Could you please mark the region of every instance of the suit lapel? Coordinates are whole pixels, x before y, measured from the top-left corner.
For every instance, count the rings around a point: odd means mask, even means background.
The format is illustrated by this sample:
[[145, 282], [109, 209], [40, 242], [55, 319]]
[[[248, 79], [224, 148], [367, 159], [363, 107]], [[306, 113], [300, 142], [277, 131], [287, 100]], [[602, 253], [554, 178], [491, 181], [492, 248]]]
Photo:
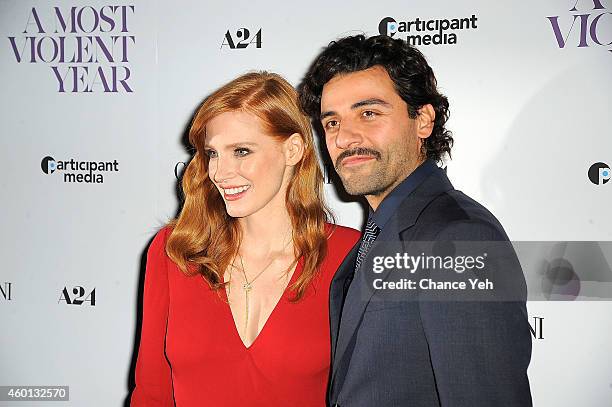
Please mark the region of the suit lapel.
[[[400, 246], [402, 241], [401, 235], [408, 229], [415, 225], [419, 215], [427, 205], [439, 195], [453, 189], [452, 185], [442, 169], [437, 169], [403, 200], [395, 214], [389, 220], [381, 232], [372, 248], [365, 257], [361, 269], [357, 271], [342, 308], [342, 285], [336, 282], [336, 288], [333, 281], [330, 297], [330, 315], [332, 319], [332, 349], [333, 353], [332, 382], [338, 372], [338, 368], [347, 351], [348, 347], [362, 320], [365, 310], [375, 291], [371, 285], [372, 278], [366, 275], [372, 271], [368, 269], [374, 256], [388, 254], [392, 251], [403, 250]], [[353, 269], [360, 241], [359, 241], [342, 264], [336, 276], [344, 282], [347, 276]], [[339, 294], [339, 307], [334, 307], [332, 312], [331, 295], [334, 291]], [[389, 277], [391, 269], [383, 271], [378, 277], [384, 281]]]
[[[333, 372], [335, 373], [362, 318], [364, 312], [374, 292], [370, 284], [372, 279], [364, 273], [372, 272], [368, 269], [373, 257], [381, 251], [376, 248], [383, 248], [385, 242], [397, 241], [398, 236], [395, 228], [389, 228], [385, 227], [381, 232], [375, 243], [362, 262], [360, 269], [355, 272], [355, 276], [347, 294], [342, 311], [335, 350], [333, 361]], [[388, 277], [390, 270], [380, 274], [380, 278], [384, 280]], [[351, 266], [354, 267], [354, 260]]]
[[343, 299], [345, 281], [353, 271], [356, 258], [361, 241], [359, 240], [354, 246], [342, 262], [334, 276], [330, 285], [330, 294], [329, 298], [330, 312], [330, 325], [331, 335], [332, 355], [336, 347], [336, 345], [340, 320], [344, 298]]

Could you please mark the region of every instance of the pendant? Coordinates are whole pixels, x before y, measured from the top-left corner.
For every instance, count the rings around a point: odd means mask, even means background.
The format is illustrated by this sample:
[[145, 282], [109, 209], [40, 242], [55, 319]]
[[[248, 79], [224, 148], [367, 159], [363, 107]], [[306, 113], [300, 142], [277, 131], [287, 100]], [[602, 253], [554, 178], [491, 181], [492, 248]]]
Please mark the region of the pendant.
[[253, 288], [252, 287], [251, 283], [243, 283], [242, 288], [246, 291], [248, 292], [249, 291]]

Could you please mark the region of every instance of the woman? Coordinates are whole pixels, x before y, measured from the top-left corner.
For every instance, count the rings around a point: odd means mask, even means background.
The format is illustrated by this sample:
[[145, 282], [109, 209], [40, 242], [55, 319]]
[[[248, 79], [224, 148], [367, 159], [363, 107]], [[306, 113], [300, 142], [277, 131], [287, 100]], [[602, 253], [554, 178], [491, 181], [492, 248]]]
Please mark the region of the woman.
[[131, 397], [132, 406], [280, 406], [324, 406], [329, 367], [330, 343], [328, 308], [329, 285], [335, 271], [360, 236], [355, 230], [326, 224], [327, 215], [322, 196], [322, 175], [317, 163], [309, 121], [299, 109], [295, 90], [277, 74], [261, 72], [243, 75], [222, 87], [206, 99], [195, 116], [188, 137], [196, 152], [183, 176], [184, 205], [179, 216], [157, 234], [149, 249], [145, 282], [141, 343], [136, 368], [136, 387]]

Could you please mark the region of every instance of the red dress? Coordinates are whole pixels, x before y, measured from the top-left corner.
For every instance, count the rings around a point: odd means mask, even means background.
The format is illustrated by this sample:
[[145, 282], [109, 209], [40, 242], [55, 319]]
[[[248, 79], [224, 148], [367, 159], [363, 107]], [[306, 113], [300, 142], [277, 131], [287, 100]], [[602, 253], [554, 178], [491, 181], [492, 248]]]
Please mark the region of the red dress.
[[[148, 251], [144, 291], [142, 333], [136, 368], [136, 386], [131, 397], [131, 407], [187, 407], [220, 406], [244, 407], [257, 406], [325, 406], [326, 390], [330, 363], [329, 288], [333, 275], [348, 252], [360, 237], [360, 232], [337, 225], [328, 242], [328, 253], [317, 277], [313, 280], [304, 297], [297, 303], [289, 301], [292, 293], [288, 291], [284, 293], [259, 335], [249, 348], [245, 347], [238, 334], [229, 306], [222, 298], [200, 276], [186, 277], [165, 254], [165, 243], [170, 229], [164, 228], [155, 237]], [[292, 284], [303, 270], [301, 259], [289, 283]]]

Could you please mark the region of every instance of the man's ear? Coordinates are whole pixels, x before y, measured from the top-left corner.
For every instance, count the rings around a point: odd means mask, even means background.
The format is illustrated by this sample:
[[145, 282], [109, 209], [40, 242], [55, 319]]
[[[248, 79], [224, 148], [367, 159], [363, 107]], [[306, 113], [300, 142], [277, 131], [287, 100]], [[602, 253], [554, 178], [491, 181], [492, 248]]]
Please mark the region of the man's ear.
[[295, 133], [290, 136], [283, 142], [284, 146], [284, 151], [286, 159], [286, 165], [291, 166], [295, 165], [302, 159], [304, 152], [305, 147], [303, 138], [299, 133]]
[[428, 138], [431, 134], [433, 130], [435, 118], [435, 110], [431, 104], [426, 104], [421, 107], [418, 112], [418, 115], [416, 119], [416, 128], [417, 136], [422, 139]]

